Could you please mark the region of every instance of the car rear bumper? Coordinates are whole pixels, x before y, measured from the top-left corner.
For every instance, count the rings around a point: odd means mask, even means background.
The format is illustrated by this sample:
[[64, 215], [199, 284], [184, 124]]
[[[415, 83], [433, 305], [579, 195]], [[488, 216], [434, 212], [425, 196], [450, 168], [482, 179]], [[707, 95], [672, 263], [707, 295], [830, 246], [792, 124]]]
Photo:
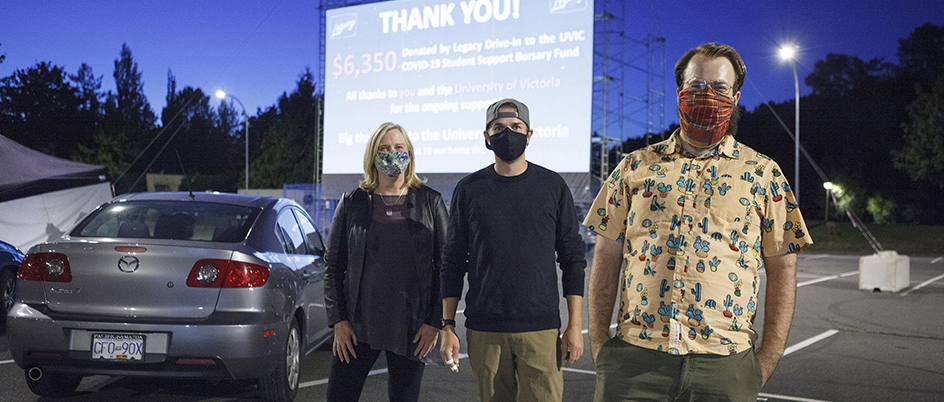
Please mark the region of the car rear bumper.
[[[52, 317], [28, 305], [16, 303], [7, 318], [7, 334], [12, 358], [20, 368], [26, 369], [39, 366], [43, 371], [90, 375], [113, 375], [159, 377], [248, 379], [259, 377], [273, 370], [282, 358], [287, 324], [264, 313], [214, 314], [204, 320], [176, 323], [106, 322], [72, 318]], [[128, 361], [92, 359], [91, 336], [95, 333], [139, 334], [145, 337], [143, 361]]]

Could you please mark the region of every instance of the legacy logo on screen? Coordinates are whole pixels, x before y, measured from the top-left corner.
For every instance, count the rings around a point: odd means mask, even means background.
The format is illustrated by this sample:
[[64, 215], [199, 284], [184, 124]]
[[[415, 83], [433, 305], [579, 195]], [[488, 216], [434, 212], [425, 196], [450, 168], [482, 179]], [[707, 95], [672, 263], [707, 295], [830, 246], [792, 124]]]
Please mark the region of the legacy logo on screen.
[[357, 16], [354, 14], [346, 14], [331, 18], [331, 24], [332, 28], [330, 34], [330, 38], [335, 39], [354, 37], [356, 34]]

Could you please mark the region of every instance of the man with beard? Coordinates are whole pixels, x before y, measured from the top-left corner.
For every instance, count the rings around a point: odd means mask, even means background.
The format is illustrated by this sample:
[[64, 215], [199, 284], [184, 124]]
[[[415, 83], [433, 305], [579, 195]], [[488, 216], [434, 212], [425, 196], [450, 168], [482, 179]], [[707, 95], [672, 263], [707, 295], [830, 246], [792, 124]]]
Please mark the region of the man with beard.
[[[595, 400], [754, 401], [784, 352], [794, 309], [796, 285], [796, 255], [812, 243], [790, 187], [776, 162], [735, 140], [737, 103], [746, 72], [742, 59], [731, 46], [708, 43], [688, 51], [675, 66], [680, 128], [667, 140], [636, 151], [625, 157], [605, 182], [583, 224], [597, 234], [588, 290], [589, 336], [597, 374]], [[767, 277], [762, 345], [755, 354], [756, 333], [752, 326], [758, 308], [759, 267], [765, 267]], [[620, 297], [615, 338], [608, 332], [618, 288]]]
[[[491, 105], [486, 112], [485, 145], [495, 153], [495, 163], [465, 177], [456, 185], [452, 199], [441, 273], [443, 305], [443, 337], [441, 352], [444, 362], [457, 371], [460, 345], [455, 330], [455, 316], [466, 273], [469, 286], [466, 296], [465, 316], [467, 351], [482, 401], [561, 401], [563, 386], [561, 362], [569, 366], [583, 354], [581, 308], [586, 263], [572, 196], [564, 180], [557, 173], [527, 161], [524, 152], [532, 134], [527, 106], [515, 99], [503, 99]], [[561, 271], [561, 284], [568, 308], [568, 323], [561, 339], [557, 263]]]

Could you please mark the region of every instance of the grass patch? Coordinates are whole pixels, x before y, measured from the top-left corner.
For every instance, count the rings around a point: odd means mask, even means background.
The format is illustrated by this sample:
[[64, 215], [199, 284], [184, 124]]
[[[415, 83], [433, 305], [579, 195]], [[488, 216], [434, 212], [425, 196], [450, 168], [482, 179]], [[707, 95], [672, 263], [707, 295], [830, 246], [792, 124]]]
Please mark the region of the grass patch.
[[[884, 250], [894, 250], [900, 254], [912, 256], [944, 256], [944, 226], [900, 225], [886, 225], [870, 224], [866, 226]], [[863, 234], [849, 223], [837, 223], [828, 227], [821, 224], [808, 228], [814, 243], [806, 252], [821, 254], [847, 254], [870, 255], [875, 253]]]

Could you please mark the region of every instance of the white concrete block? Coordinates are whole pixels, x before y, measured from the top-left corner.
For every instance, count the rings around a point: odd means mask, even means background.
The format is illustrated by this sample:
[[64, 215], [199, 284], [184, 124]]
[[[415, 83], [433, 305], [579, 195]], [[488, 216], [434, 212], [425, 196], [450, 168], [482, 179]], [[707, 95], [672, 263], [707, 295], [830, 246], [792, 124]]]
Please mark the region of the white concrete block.
[[889, 291], [896, 292], [910, 285], [910, 258], [904, 255], [900, 255], [895, 251], [883, 251], [873, 255], [860, 257], [859, 264], [860, 275], [859, 278], [859, 289], [872, 290], [878, 289], [882, 291]]

